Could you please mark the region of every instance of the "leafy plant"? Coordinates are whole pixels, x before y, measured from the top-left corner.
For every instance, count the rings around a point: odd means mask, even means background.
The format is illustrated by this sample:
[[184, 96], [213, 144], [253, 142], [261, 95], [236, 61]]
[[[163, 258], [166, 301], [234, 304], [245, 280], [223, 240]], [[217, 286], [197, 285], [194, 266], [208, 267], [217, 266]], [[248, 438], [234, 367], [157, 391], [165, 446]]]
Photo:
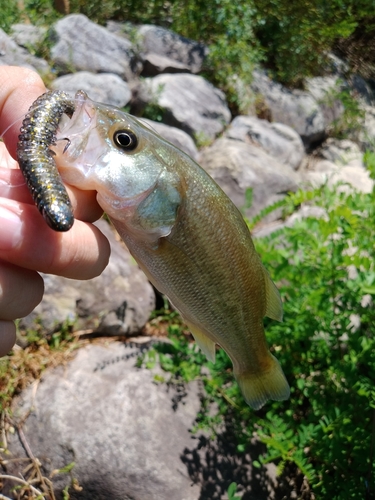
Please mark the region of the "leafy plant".
[[234, 482], [232, 482], [229, 487], [228, 490], [228, 500], [241, 500], [241, 498], [240, 497], [236, 495], [237, 489], [237, 484]]
[[336, 86], [324, 96], [320, 103], [322, 106], [327, 105], [328, 107], [333, 109], [338, 106], [342, 107], [342, 112], [338, 118], [331, 124], [328, 134], [339, 139], [343, 139], [349, 137], [354, 140], [358, 138], [358, 135], [363, 128], [363, 122], [365, 115], [365, 111], [348, 87], [344, 86], [344, 82], [338, 81]]

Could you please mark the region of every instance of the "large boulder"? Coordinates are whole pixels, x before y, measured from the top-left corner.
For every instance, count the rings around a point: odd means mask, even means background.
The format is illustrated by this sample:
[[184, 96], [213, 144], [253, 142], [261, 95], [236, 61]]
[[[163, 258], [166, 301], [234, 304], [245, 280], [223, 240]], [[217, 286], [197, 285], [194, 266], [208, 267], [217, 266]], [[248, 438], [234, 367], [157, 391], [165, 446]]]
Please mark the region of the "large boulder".
[[290, 166], [294, 169], [298, 169], [305, 154], [304, 146], [300, 137], [292, 128], [281, 123], [271, 123], [265, 120], [262, 120], [252, 116], [237, 116], [231, 123], [224, 135], [231, 139], [238, 140], [259, 146], [272, 156], [282, 163]]
[[95, 101], [113, 105], [122, 108], [131, 100], [131, 91], [127, 83], [119, 76], [112, 73], [103, 73], [97, 74], [86, 71], [81, 71], [72, 74], [61, 76], [52, 82], [51, 88], [57, 90], [63, 90], [68, 92], [74, 96], [78, 90], [83, 90], [87, 93], [89, 97]]
[[[27, 389], [14, 401], [12, 409], [12, 425], [22, 425], [22, 433], [8, 435], [7, 473], [16, 476], [27, 474], [27, 453], [39, 461], [44, 475], [51, 478], [57, 500], [63, 500], [62, 490], [75, 478], [78, 488], [69, 488], [70, 500], [203, 500], [221, 500], [226, 497], [229, 484], [234, 481], [239, 484], [239, 493], [255, 500], [270, 500], [275, 498], [276, 465], [268, 464], [260, 469], [253, 468], [252, 462], [264, 452], [264, 446], [253, 438], [245, 453], [237, 451], [232, 426], [225, 427], [212, 440], [202, 432], [194, 434], [190, 432], [201, 407], [199, 386], [196, 382], [176, 385], [155, 383], [155, 376], [161, 377], [163, 373], [156, 367], [151, 371], [136, 367], [137, 357], [150, 345], [123, 344], [112, 342], [106, 345], [89, 345], [79, 350], [75, 358], [65, 366], [47, 370], [40, 381]], [[70, 475], [55, 472], [75, 462]], [[14, 482], [4, 480], [5, 485], [1, 491], [7, 495]]]
[[[162, 384], [155, 384], [153, 375], [149, 370], [136, 368], [137, 357], [140, 353], [139, 349], [115, 342], [106, 346], [90, 345], [79, 350], [76, 358], [67, 365], [46, 372], [37, 387], [32, 387], [25, 391], [13, 407], [14, 417], [23, 421], [23, 433], [34, 456], [39, 458], [47, 477], [54, 471], [74, 462], [73, 476], [77, 479], [82, 491], [69, 490], [71, 500], [154, 500], [158, 499], [181, 500], [199, 500], [200, 496], [200, 487], [192, 482], [181, 456], [186, 448], [194, 448], [194, 441], [189, 431], [195, 420], [200, 404], [197, 384], [191, 384], [184, 398], [174, 389]], [[25, 456], [24, 448], [15, 434], [9, 438], [8, 445], [13, 457], [21, 458]], [[62, 500], [62, 489], [71, 482], [69, 476], [54, 475], [53, 480], [57, 498]]]
[[167, 124], [180, 128], [190, 135], [203, 141], [212, 139], [224, 129], [225, 125], [229, 123], [231, 116], [224, 93], [200, 76], [188, 74], [162, 74], [152, 78], [146, 79], [146, 84], [151, 93], [149, 100], [164, 109], [164, 116], [163, 121]]
[[29, 24], [15, 24], [11, 26], [11, 37], [18, 45], [27, 49], [36, 47], [40, 46], [45, 38], [47, 31], [47, 27], [36, 26]]
[[148, 25], [143, 25], [138, 28], [139, 45], [144, 63], [143, 72], [144, 76], [154, 76], [161, 73], [185, 72], [200, 73], [204, 59], [208, 52], [206, 46], [194, 41], [181, 36], [171, 31], [158, 26]]
[[9, 65], [26, 67], [38, 71], [41, 75], [48, 73], [50, 69], [48, 63], [43, 59], [33, 56], [25, 49], [21, 47], [0, 28], [0, 65]]
[[331, 161], [323, 159], [316, 159], [309, 162], [308, 167], [301, 172], [303, 183], [305, 187], [317, 187], [327, 183], [331, 186], [334, 186], [338, 183], [344, 183], [363, 193], [371, 193], [374, 187], [374, 182], [371, 178], [368, 170], [356, 160], [351, 163], [341, 166], [336, 164]]
[[253, 81], [251, 86], [254, 92], [261, 96], [269, 112], [271, 121], [280, 122], [294, 129], [301, 137], [306, 148], [310, 148], [314, 143], [322, 141], [325, 137], [329, 126], [335, 120], [343, 113], [343, 107], [339, 100], [335, 97], [336, 85], [336, 80], [332, 78], [321, 78], [308, 80], [308, 91], [296, 90], [290, 90], [278, 83], [274, 82], [263, 73], [256, 70], [253, 75]]
[[315, 153], [316, 155], [321, 157], [338, 165], [353, 165], [355, 164], [363, 167], [363, 154], [360, 150], [359, 145], [349, 139], [341, 140], [329, 137]]
[[58, 21], [53, 27], [52, 37], [54, 44], [51, 49], [51, 59], [59, 70], [63, 73], [69, 73], [73, 71], [85, 71], [115, 73], [127, 81], [132, 81], [139, 70], [131, 43], [124, 38], [110, 32], [105, 28], [94, 23], [82, 14], [71, 14]]
[[52, 275], [43, 275], [45, 283], [45, 293], [42, 301], [31, 314], [21, 320], [21, 328], [34, 328], [36, 323], [42, 326], [47, 333], [55, 332], [65, 321], [75, 322], [76, 327], [85, 329], [89, 328], [107, 335], [130, 335], [138, 332], [143, 328], [155, 306], [155, 294], [145, 275], [140, 270], [123, 244], [116, 240], [114, 232], [105, 220], [100, 220], [96, 224], [109, 240], [111, 245], [111, 256], [107, 267], [100, 276], [88, 281], [74, 280]]
[[204, 150], [200, 157], [200, 163], [232, 200], [238, 208], [244, 207], [246, 190], [252, 187], [252, 206], [244, 212], [249, 217], [257, 215], [263, 208], [283, 198], [287, 192], [297, 190], [300, 177], [292, 168], [279, 162], [256, 145], [226, 138], [220, 138], [212, 146]]

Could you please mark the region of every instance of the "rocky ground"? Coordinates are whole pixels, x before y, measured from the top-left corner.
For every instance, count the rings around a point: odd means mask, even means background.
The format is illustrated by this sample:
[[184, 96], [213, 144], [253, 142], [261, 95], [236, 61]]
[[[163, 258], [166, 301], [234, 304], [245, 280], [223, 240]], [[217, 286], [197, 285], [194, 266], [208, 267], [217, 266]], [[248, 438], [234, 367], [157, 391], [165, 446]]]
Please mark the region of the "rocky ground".
[[[344, 63], [333, 57], [329, 75], [306, 81], [306, 90], [290, 90], [273, 81], [260, 69], [254, 72], [248, 95], [253, 96], [248, 114], [232, 118], [225, 94], [199, 75], [208, 48], [157, 26], [130, 27], [110, 22], [106, 28], [96, 25], [83, 15], [70, 15], [57, 22], [50, 30], [51, 58], [49, 62], [35, 57], [28, 49], [45, 42], [46, 30], [28, 25], [15, 25], [11, 37], [0, 30], [0, 64], [14, 64], [32, 67], [43, 75], [57, 74], [50, 87], [74, 92], [83, 88], [92, 99], [131, 109], [139, 114], [151, 109], [164, 122], [146, 121], [161, 135], [185, 151], [202, 165], [240, 208], [244, 206], [246, 189], [253, 188], [253, 204], [245, 210], [248, 218], [298, 188], [343, 181], [367, 193], [374, 187], [362, 160], [363, 153], [375, 139], [375, 111], [373, 95], [367, 83], [357, 76], [345, 79]], [[251, 457], [259, 454], [256, 442], [253, 454], [241, 456], [230, 446], [230, 436], [224, 435], [211, 442], [203, 435], [189, 433], [199, 408], [199, 385], [192, 384], [184, 389], [155, 384], [152, 372], [134, 366], [140, 346], [107, 341], [107, 345], [87, 345], [79, 350], [75, 358], [65, 365], [47, 370], [39, 382], [25, 390], [13, 404], [14, 419], [22, 423], [22, 431], [8, 437], [8, 449], [11, 457], [38, 457], [47, 475], [75, 461], [74, 475], [80, 486], [70, 494], [73, 499], [187, 500], [224, 499], [230, 481], [242, 484], [243, 499], [262, 500], [274, 497], [275, 468], [252, 469]], [[89, 282], [81, 282], [45, 275], [46, 291], [44, 300], [32, 314], [22, 320], [21, 327], [32, 328], [37, 323], [48, 333], [54, 332], [69, 318], [78, 328], [100, 335], [139, 336], [155, 306], [155, 291], [105, 221], [97, 223], [110, 240], [112, 248], [111, 260], [103, 275]], [[338, 94], [343, 86], [355, 91], [363, 113], [362, 129], [347, 140], [328, 139], [329, 133], [346, 112]], [[284, 223], [274, 213], [255, 233], [262, 234]], [[61, 498], [67, 478], [54, 475], [56, 498]], [[7, 470], [17, 473], [14, 463]], [[3, 490], [9, 495], [9, 482]]]

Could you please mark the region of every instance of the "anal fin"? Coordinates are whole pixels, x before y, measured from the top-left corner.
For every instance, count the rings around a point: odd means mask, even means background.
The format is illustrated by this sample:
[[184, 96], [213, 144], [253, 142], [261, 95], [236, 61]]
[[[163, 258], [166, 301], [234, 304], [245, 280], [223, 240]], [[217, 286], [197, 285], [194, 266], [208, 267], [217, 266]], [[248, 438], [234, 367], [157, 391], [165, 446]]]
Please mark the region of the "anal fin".
[[272, 280], [267, 270], [264, 267], [263, 269], [265, 281], [266, 301], [266, 316], [270, 318], [278, 321], [282, 321], [283, 315], [283, 307], [280, 295], [278, 290], [276, 286]]
[[206, 356], [208, 360], [214, 363], [216, 354], [216, 346], [215, 342], [211, 340], [208, 336], [193, 325], [187, 321], [187, 325], [193, 336], [197, 344]]

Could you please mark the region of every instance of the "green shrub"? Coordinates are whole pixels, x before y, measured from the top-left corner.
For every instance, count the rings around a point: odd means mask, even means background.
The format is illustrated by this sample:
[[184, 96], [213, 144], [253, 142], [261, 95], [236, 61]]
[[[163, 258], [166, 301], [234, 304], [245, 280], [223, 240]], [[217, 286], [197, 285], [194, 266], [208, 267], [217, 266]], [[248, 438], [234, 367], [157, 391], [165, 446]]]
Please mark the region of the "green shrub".
[[0, 0], [0, 10], [1, 14], [0, 19], [0, 28], [6, 32], [9, 32], [11, 25], [16, 23], [20, 21], [20, 13], [16, 2], [7, 0]]
[[[374, 216], [375, 194], [362, 194], [340, 185], [332, 189], [326, 186], [311, 192], [300, 191], [287, 197], [282, 204], [286, 215], [302, 204], [311, 204], [320, 208], [322, 216], [318, 218], [308, 217], [255, 242], [264, 263], [279, 287], [284, 303], [284, 321], [280, 324], [266, 319], [266, 331], [271, 350], [278, 358], [291, 385], [290, 401], [268, 403], [260, 412], [253, 412], [245, 403], [233, 378], [231, 363], [223, 351], [219, 349], [216, 364], [208, 363], [194, 344], [187, 343], [177, 323], [171, 329], [172, 345], [155, 348], [164, 369], [172, 373], [174, 380], [195, 378], [198, 374], [204, 381], [206, 395], [197, 422], [197, 427], [210, 428], [214, 436], [223, 423], [233, 429], [239, 451], [246, 451], [254, 432], [266, 444], [267, 450], [263, 456], [253, 458], [255, 467], [271, 461], [278, 464], [279, 473], [283, 474], [286, 464], [304, 476], [311, 490], [319, 500], [338, 500], [372, 498], [375, 436], [375, 310], [372, 303], [375, 293], [375, 220]], [[374, 154], [368, 153], [367, 165], [375, 165]], [[217, 413], [212, 414], [211, 402], [216, 402]]]

